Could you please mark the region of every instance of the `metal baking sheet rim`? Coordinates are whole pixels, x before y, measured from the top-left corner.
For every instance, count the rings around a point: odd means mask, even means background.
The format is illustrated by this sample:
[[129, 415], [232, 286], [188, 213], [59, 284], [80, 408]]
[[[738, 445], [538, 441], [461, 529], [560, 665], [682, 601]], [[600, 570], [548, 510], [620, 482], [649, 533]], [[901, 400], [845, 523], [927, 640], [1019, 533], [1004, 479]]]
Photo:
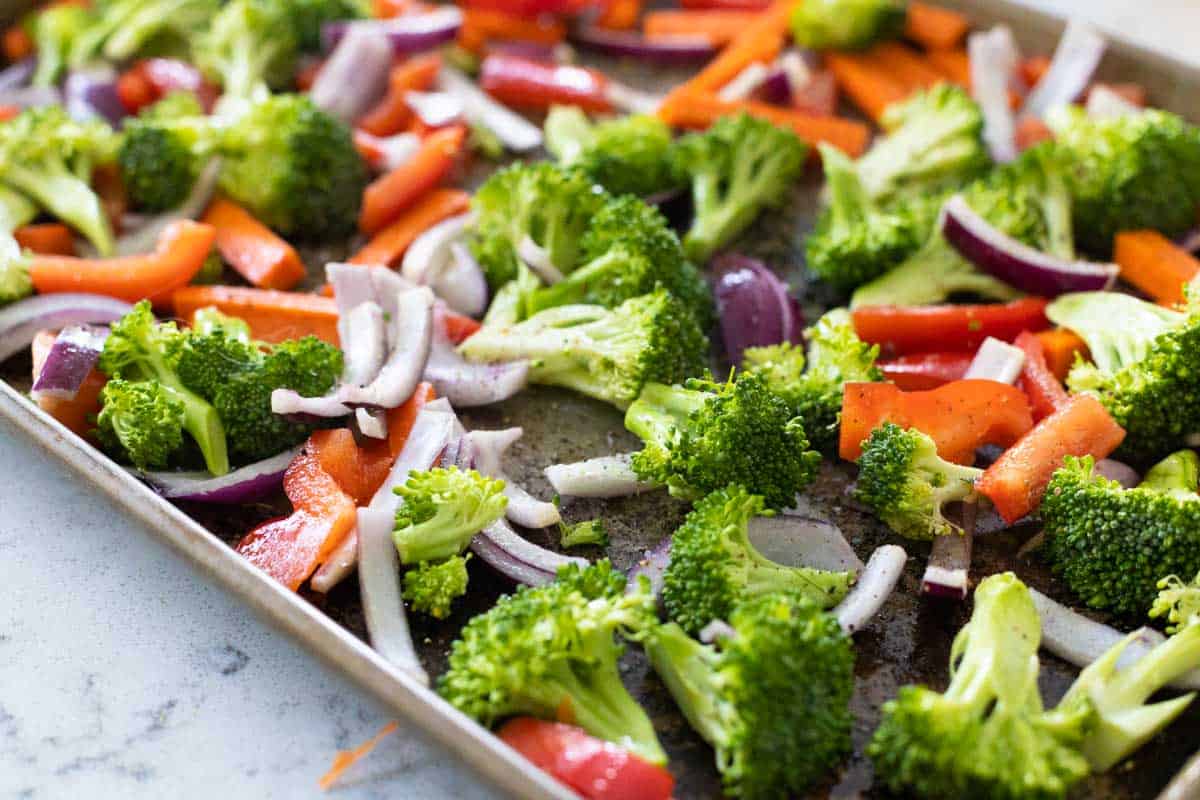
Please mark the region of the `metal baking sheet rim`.
[[[572, 800], [576, 795], [534, 767], [482, 726], [444, 702], [438, 695], [377, 655], [373, 650], [314, 607], [243, 560], [229, 546], [98, 451], [82, 443], [80, 439], [4, 381], [0, 379], [0, 414], [160, 535], [218, 583], [241, 598], [261, 618], [306, 645], [313, 652], [379, 698], [388, 707], [449, 749], [495, 786], [522, 800]], [[1110, 51], [1125, 65], [1139, 65], [1159, 104], [1196, 121], [1197, 110], [1186, 105], [1186, 93], [1200, 83], [1200, 72], [1175, 60], [1111, 37]], [[1064, 23], [1058, 18], [1003, 0], [966, 0], [941, 3], [967, 10], [982, 23], [1022, 20], [1018, 40], [1026, 40], [1031, 29], [1043, 38], [1058, 35]]]

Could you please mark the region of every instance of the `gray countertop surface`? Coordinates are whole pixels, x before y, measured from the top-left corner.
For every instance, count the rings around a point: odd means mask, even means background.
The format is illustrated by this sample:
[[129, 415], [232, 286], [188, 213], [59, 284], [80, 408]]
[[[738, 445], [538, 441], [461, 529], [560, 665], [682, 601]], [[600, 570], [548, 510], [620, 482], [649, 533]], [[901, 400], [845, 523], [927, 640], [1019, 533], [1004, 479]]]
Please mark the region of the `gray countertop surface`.
[[[362, 743], [392, 718], [377, 702], [285, 636], [266, 625], [225, 592], [213, 586], [155, 536], [0, 419], [0, 572], [5, 586], [0, 614], [0, 798], [197, 798], [227, 800], [317, 797], [316, 783], [336, 751]], [[404, 726], [347, 776], [334, 798], [480, 798], [497, 796], [441, 748]], [[1199, 65], [1200, 6], [1193, 0], [1028, 0], [1027, 5], [1092, 19], [1100, 28]]]

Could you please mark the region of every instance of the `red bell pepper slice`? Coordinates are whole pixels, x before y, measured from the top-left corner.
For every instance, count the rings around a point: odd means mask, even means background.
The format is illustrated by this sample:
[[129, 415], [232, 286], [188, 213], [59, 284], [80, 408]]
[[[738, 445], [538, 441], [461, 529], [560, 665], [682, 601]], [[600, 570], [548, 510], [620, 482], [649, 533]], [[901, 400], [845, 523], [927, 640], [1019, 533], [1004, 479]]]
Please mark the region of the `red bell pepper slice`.
[[587, 800], [670, 800], [675, 780], [664, 767], [653, 765], [615, 744], [595, 738], [575, 726], [527, 717], [518, 717], [507, 722], [498, 732], [498, 736], [536, 766], [577, 792]]
[[975, 351], [986, 338], [991, 337], [1010, 342], [1023, 330], [1040, 331], [1050, 326], [1044, 312], [1048, 301], [1042, 298], [1030, 297], [1004, 304], [968, 305], [943, 305], [908, 307], [888, 306], [870, 306], [853, 309], [852, 315], [856, 332], [865, 342], [880, 344], [884, 351], [893, 354], [941, 351]]
[[608, 79], [598, 71], [582, 66], [548, 64], [517, 56], [495, 53], [486, 57], [481, 67], [480, 86], [503, 104], [528, 109], [545, 110], [554, 105], [576, 105], [587, 111], [602, 112], [611, 110], [612, 106], [608, 96]]
[[168, 58], [150, 58], [138, 62], [119, 77], [117, 85], [118, 95], [122, 103], [131, 114], [136, 114], [142, 107], [151, 104], [176, 91], [186, 91], [194, 93], [206, 112], [211, 110], [219, 94], [217, 87], [207, 81], [197, 68], [181, 60]]
[[542, 15], [568, 16], [577, 14], [595, 5], [595, 0], [466, 0], [465, 7], [496, 11], [530, 18]]
[[878, 362], [877, 366], [883, 371], [885, 377], [904, 391], [916, 391], [932, 389], [947, 383], [961, 379], [974, 359], [973, 354], [966, 352], [938, 352], [909, 354]]
[[862, 454], [862, 442], [883, 422], [889, 421], [906, 428], [916, 428], [934, 439], [940, 457], [956, 463], [967, 464], [973, 463], [975, 450], [986, 443], [1008, 447], [1017, 441], [1034, 426], [1029, 403], [1024, 393], [1015, 387], [991, 380], [959, 380], [928, 391], [905, 392], [890, 383], [850, 383], [845, 386], [840, 426], [839, 453], [843, 459], [854, 461]]
[[1017, 385], [1024, 391], [1029, 398], [1035, 420], [1041, 420], [1065, 405], [1069, 399], [1068, 393], [1048, 366], [1041, 340], [1034, 334], [1027, 331], [1021, 333], [1014, 341], [1014, 345], [1025, 352], [1025, 362]]
[[976, 483], [974, 487], [991, 501], [1002, 518], [1011, 524], [1037, 509], [1053, 474], [1062, 464], [1064, 456], [1090, 456], [1101, 460], [1113, 452], [1124, 439], [1125, 433], [1099, 401], [1090, 395], [1073, 395], [1063, 407], [1044, 419], [997, 459]]

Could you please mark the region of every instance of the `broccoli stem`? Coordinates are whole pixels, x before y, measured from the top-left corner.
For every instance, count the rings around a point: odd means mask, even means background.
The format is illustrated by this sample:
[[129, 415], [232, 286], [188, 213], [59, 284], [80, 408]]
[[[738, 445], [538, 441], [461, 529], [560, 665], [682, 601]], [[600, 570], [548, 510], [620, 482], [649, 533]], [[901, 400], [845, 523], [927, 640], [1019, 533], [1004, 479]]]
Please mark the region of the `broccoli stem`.
[[1193, 450], [1181, 450], [1164, 459], [1149, 470], [1138, 488], [1171, 493], [1179, 493], [1186, 497], [1190, 496], [1194, 498], [1200, 478], [1200, 458]]
[[1022, 293], [1005, 283], [979, 271], [957, 253], [936, 231], [921, 249], [899, 266], [856, 291], [851, 299], [851, 308], [874, 305], [916, 306], [943, 302], [952, 295], [962, 293], [974, 294], [991, 300], [1006, 301], [1020, 297]]
[[230, 468], [224, 427], [215, 408], [201, 397], [183, 385], [174, 369], [167, 363], [165, 353], [154, 343], [144, 342], [145, 357], [149, 368], [147, 378], [154, 378], [173, 394], [184, 406], [184, 429], [194, 438], [201, 450], [207, 468], [212, 475], [219, 476], [228, 473]]
[[112, 231], [98, 197], [82, 179], [69, 169], [65, 163], [57, 161], [40, 164], [37, 169], [10, 162], [5, 168], [5, 180], [36, 200], [52, 213], [82, 232], [93, 245], [101, 256], [111, 255], [115, 247]]
[[677, 624], [672, 622], [659, 626], [645, 643], [644, 648], [654, 670], [666, 684], [669, 692], [690, 724], [704, 739], [715, 747], [725, 742], [724, 728], [715, 699], [719, 691], [712, 684], [711, 649], [693, 639]]
[[664, 445], [669, 442], [674, 432], [687, 418], [690, 414], [700, 409], [711, 396], [706, 392], [652, 383], [645, 386], [637, 399], [628, 409], [625, 420], [626, 427], [645, 442], [655, 444]]
[[803, 595], [824, 607], [831, 607], [846, 594], [849, 573], [819, 570], [807, 567], [794, 567], [782, 565], [765, 558], [747, 541], [747, 550], [752, 560], [743, 567], [745, 571], [744, 593], [747, 598], [789, 592]]
[[864, 210], [870, 206], [871, 202], [854, 168], [853, 162], [841, 151], [829, 146], [821, 145], [822, 161], [830, 198], [830, 209], [834, 219], [840, 224], [847, 225], [861, 220], [864, 215]]

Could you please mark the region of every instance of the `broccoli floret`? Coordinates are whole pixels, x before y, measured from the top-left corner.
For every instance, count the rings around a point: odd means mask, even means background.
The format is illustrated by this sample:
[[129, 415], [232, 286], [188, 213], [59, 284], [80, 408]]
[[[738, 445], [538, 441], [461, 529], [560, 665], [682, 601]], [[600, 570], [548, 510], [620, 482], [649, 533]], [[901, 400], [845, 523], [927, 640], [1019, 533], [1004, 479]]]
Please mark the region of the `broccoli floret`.
[[236, 460], [249, 462], [266, 458], [303, 441], [313, 429], [312, 425], [275, 414], [271, 410], [271, 394], [276, 389], [287, 388], [307, 397], [323, 396], [332, 388], [343, 371], [343, 353], [337, 348], [312, 336], [288, 341], [270, 347], [253, 370], [235, 370], [215, 392], [211, 400], [228, 432], [230, 453]]
[[99, 198], [88, 183], [94, 166], [111, 162], [115, 158], [118, 139], [107, 124], [99, 122], [82, 123], [71, 120], [59, 105], [28, 109], [11, 120], [0, 124], [0, 181], [28, 196], [42, 208], [83, 233], [101, 255], [110, 255], [114, 248], [113, 234]]
[[716, 646], [703, 645], [689, 637], [680, 626], [670, 623], [656, 628], [644, 643], [648, 657], [692, 726], [713, 746], [727, 795], [752, 800], [766, 800], [800, 796], [849, 750], [852, 716], [848, 706], [853, 689], [854, 654], [849, 640], [835, 620], [806, 597], [775, 593], [747, 601], [733, 610], [729, 620], [735, 634], [721, 638]]
[[483, 363], [528, 359], [533, 361], [530, 376], [532, 382], [567, 387], [623, 408], [633, 401], [647, 382], [675, 383], [705, 372], [708, 343], [691, 313], [666, 290], [662, 289], [628, 300], [612, 310], [590, 305], [571, 305], [545, 310], [516, 325], [487, 325], [460, 345], [460, 352], [469, 360]]
[[502, 597], [492, 609], [469, 620], [451, 650], [448, 670], [438, 679], [438, 693], [461, 711], [488, 726], [508, 716], [526, 714], [545, 719], [570, 719], [593, 736], [617, 743], [656, 765], [667, 761], [655, 734], [653, 723], [624, 687], [617, 663], [623, 648], [613, 640], [616, 632], [627, 638], [640, 638], [656, 623], [654, 598], [644, 577], [627, 590], [627, 579], [605, 560], [585, 568], [573, 564], [562, 567], [555, 582], [539, 587], [521, 587], [515, 594]]
[[[1086, 457], [1081, 459], [1071, 458], [1052, 476], [1040, 509], [1046, 540], [1043, 550], [1052, 567], [1089, 606], [1127, 613], [1143, 613], [1154, 603], [1159, 578], [1173, 574], [1194, 574], [1200, 570], [1200, 499], [1194, 472], [1176, 471], [1174, 480], [1155, 480], [1130, 490], [1093, 472], [1093, 459]], [[1194, 459], [1193, 454], [1172, 457]]]
[[224, 192], [278, 232], [312, 241], [322, 241], [347, 235], [356, 229], [361, 197], [368, 178], [365, 163], [354, 146], [350, 130], [344, 123], [317, 108], [305, 95], [278, 95], [254, 106], [222, 135], [221, 146], [223, 159], [219, 185]]
[[674, 188], [682, 184], [669, 155], [672, 142], [671, 128], [654, 115], [632, 115], [592, 124], [582, 109], [575, 106], [556, 106], [551, 109], [544, 124], [546, 148], [563, 166], [577, 166], [592, 180], [614, 195], [632, 194], [643, 197]]
[[943, 694], [923, 686], [905, 686], [883, 708], [883, 718], [867, 750], [874, 764], [876, 776], [893, 792], [928, 798], [974, 798], [978, 800], [1025, 800], [1029, 798], [1060, 798], [1089, 772], [1089, 764], [1076, 748], [1086, 727], [1087, 713], [1057, 714], [1044, 712], [1038, 688], [1040, 620], [1027, 588], [1010, 572], [987, 577], [976, 588], [972, 618], [954, 639], [951, 655], [950, 684]]
[[845, 596], [853, 579], [853, 573], [781, 565], [764, 557], [749, 540], [749, 525], [753, 517], [765, 514], [763, 497], [750, 494], [739, 485], [713, 492], [699, 501], [673, 536], [669, 563], [665, 571], [662, 596], [669, 618], [691, 634], [698, 632], [714, 620], [726, 620], [739, 603], [747, 599], [782, 593], [793, 593], [807, 597], [823, 608], [832, 607]]
[[256, 344], [250, 341], [248, 326], [241, 320], [224, 316], [213, 309], [202, 309], [196, 313], [190, 336], [183, 337], [173, 352], [174, 367], [184, 385], [212, 403], [226, 385], [237, 376], [248, 374], [260, 368], [264, 359], [264, 351]]
[[836, 450], [844, 385], [849, 382], [879, 382], [885, 377], [875, 364], [879, 354], [879, 346], [865, 343], [856, 334], [850, 314], [844, 309], [832, 309], [804, 333], [810, 344], [807, 371], [800, 374], [805, 362], [802, 349], [788, 344], [749, 349], [744, 356], [744, 366], [748, 371], [763, 374], [771, 390], [785, 399], [800, 418], [813, 446], [821, 452], [830, 453]]
[[45, 8], [30, 20], [30, 32], [37, 52], [37, 65], [31, 81], [33, 86], [40, 87], [54, 86], [68, 67], [79, 65], [79, 59], [74, 55], [78, 51], [77, 42], [93, 24], [93, 16], [87, 9], [75, 4], [61, 4]]
[[1169, 624], [1166, 629], [1168, 633], [1177, 633], [1189, 626], [1193, 626], [1200, 621], [1200, 573], [1189, 583], [1184, 583], [1177, 575], [1170, 575], [1160, 580], [1157, 585], [1159, 591], [1148, 613], [1151, 618], [1165, 617]]
[[1050, 320], [1077, 333], [1090, 346], [1091, 364], [1078, 359], [1067, 379], [1073, 392], [1084, 392], [1095, 395], [1127, 434], [1115, 456], [1142, 465], [1179, 448], [1187, 435], [1200, 430], [1200, 308], [1194, 304], [1184, 311], [1174, 311], [1116, 292], [1092, 292], [1063, 295], [1046, 308]]
[[496, 291], [482, 321], [483, 326], [495, 329], [513, 325], [525, 318], [529, 298], [542, 284], [539, 278], [523, 263], [518, 263], [516, 276], [505, 283]]
[[693, 221], [684, 239], [685, 252], [696, 262], [705, 263], [713, 253], [733, 240], [754, 222], [760, 212], [783, 202], [802, 169], [808, 146], [790, 130], [743, 113], [721, 118], [705, 132], [688, 134], [677, 141], [672, 151], [676, 170], [690, 182], [693, 202]]
[[118, 62], [130, 60], [164, 38], [186, 43], [199, 30], [203, 30], [220, 10], [222, 4], [221, 0], [104, 0], [93, 5], [94, 21], [77, 48], [76, 59], [89, 60], [101, 51], [105, 59]]
[[823, 143], [820, 148], [829, 194], [829, 203], [806, 242], [806, 264], [819, 276], [840, 291], [850, 291], [893, 268], [914, 252], [929, 237], [934, 220], [925, 211], [930, 204], [900, 202], [887, 208], [872, 200], [863, 187], [852, 161], [838, 149]]
[[661, 285], [695, 313], [698, 323], [705, 329], [711, 322], [713, 311], [711, 293], [703, 276], [686, 258], [678, 238], [659, 210], [630, 195], [609, 199], [592, 218], [579, 244], [582, 264], [571, 271], [564, 280], [530, 293], [526, 302], [527, 313], [535, 313], [544, 309], [571, 303], [582, 303], [614, 307], [631, 298], [651, 292]]
[[570, 524], [560, 521], [558, 525], [560, 537], [560, 547], [567, 548], [590, 545], [603, 547], [608, 545], [608, 535], [603, 518], [592, 519]]
[[495, 172], [476, 192], [472, 201], [472, 208], [478, 216], [472, 250], [485, 271], [490, 285], [495, 288], [516, 277], [518, 263], [517, 248], [526, 237], [545, 250], [551, 262], [565, 275], [579, 264], [580, 239], [592, 217], [604, 203], [607, 194], [579, 169], [561, 167], [549, 162], [514, 164]]
[[797, 6], [791, 17], [792, 36], [798, 45], [817, 50], [862, 50], [881, 40], [896, 38], [905, 27], [906, 0], [807, 0]]
[[302, 52], [317, 52], [322, 48], [321, 31], [325, 24], [333, 21], [359, 19], [369, 17], [371, 8], [369, 0], [287, 0], [292, 28]]
[[38, 209], [34, 203], [20, 193], [0, 184], [0, 306], [22, 299], [32, 294], [33, 288], [29, 268], [30, 260], [12, 234], [17, 228], [29, 222], [36, 217]]
[[[175, 354], [187, 334], [180, 332], [174, 323], [156, 323], [149, 301], [143, 300], [112, 326], [99, 360], [99, 368], [110, 377], [133, 383], [147, 382], [160, 385], [161, 389], [138, 390], [143, 394], [168, 395], [182, 407], [182, 426], [199, 447], [208, 470], [214, 475], [222, 475], [230, 471], [225, 428], [217, 411], [212, 405], [185, 385], [175, 368]], [[128, 431], [122, 433], [115, 419], [111, 424], [121, 442], [134, 440], [134, 434]], [[163, 462], [165, 454], [153, 449], [156, 465]], [[132, 415], [128, 418], [133, 425], [141, 417]], [[159, 413], [148, 415], [160, 420], [165, 416]], [[128, 397], [131, 393], [123, 392], [120, 397]], [[163, 442], [165, 437], [159, 434], [158, 441]], [[130, 457], [139, 457], [131, 450]]]
[[913, 428], [907, 430], [888, 422], [873, 431], [864, 445], [860, 461], [855, 497], [874, 511], [895, 533], [917, 540], [930, 540], [936, 536], [961, 533], [960, 529], [942, 515], [942, 507], [949, 502], [965, 499], [973, 490], [974, 481], [983, 474], [983, 470], [947, 462], [938, 456], [935, 443], [929, 436]]
[[127, 461], [140, 469], [160, 469], [166, 467], [174, 454], [183, 447], [184, 402], [175, 391], [156, 381], [130, 381], [114, 378], [106, 383], [100, 394], [102, 408], [97, 418], [97, 435], [103, 447], [118, 458]]
[[743, 374], [724, 383], [693, 379], [682, 386], [648, 383], [626, 413], [625, 426], [644, 441], [644, 449], [633, 456], [632, 467], [641, 479], [666, 486], [674, 496], [693, 500], [732, 484], [741, 484], [763, 498], [770, 509], [793, 507], [797, 494], [815, 479], [821, 456], [810, 449], [803, 424], [785, 400], [771, 391], [761, 375]]
[[404, 484], [393, 489], [402, 500], [396, 512], [393, 539], [403, 564], [442, 560], [459, 554], [475, 535], [502, 516], [507, 505], [503, 480], [486, 478], [474, 470], [461, 470], [453, 466], [420, 471], [413, 470]]
[[132, 204], [136, 207], [148, 211], [162, 211], [175, 208], [184, 202], [206, 161], [217, 153], [220, 143], [220, 129], [205, 117], [195, 96], [189, 93], [176, 92], [144, 110], [138, 117], [126, 123], [118, 158], [122, 183]]
[[196, 63], [208, 76], [222, 85], [224, 91], [217, 110], [222, 116], [235, 117], [243, 113], [248, 105], [268, 98], [272, 89], [282, 89], [291, 84], [300, 50], [299, 38], [291, 13], [291, 4], [285, 0], [231, 0], [213, 17], [209, 28], [199, 35], [196, 44]]
[[856, 162], [856, 170], [868, 197], [876, 201], [891, 199], [899, 195], [920, 195], [958, 188], [983, 175], [992, 163], [982, 138], [983, 118], [979, 106], [964, 89], [947, 83], [937, 85], [887, 109], [880, 123], [888, 133]]
[[1114, 234], [1122, 230], [1155, 229], [1169, 236], [1177, 236], [1195, 225], [1195, 210], [1200, 201], [1200, 130], [1173, 114], [1156, 109], [1101, 119], [1090, 118], [1083, 110], [1064, 107], [1048, 115], [1047, 122], [1054, 131], [1057, 143], [1071, 161], [1067, 178], [1073, 202], [1077, 243], [1084, 252], [1105, 259], [1112, 252]]
[[456, 555], [439, 562], [423, 562], [405, 573], [403, 598], [414, 609], [438, 619], [444, 619], [449, 616], [453, 602], [467, 592], [468, 574], [466, 564], [470, 557], [469, 553], [464, 556]]

